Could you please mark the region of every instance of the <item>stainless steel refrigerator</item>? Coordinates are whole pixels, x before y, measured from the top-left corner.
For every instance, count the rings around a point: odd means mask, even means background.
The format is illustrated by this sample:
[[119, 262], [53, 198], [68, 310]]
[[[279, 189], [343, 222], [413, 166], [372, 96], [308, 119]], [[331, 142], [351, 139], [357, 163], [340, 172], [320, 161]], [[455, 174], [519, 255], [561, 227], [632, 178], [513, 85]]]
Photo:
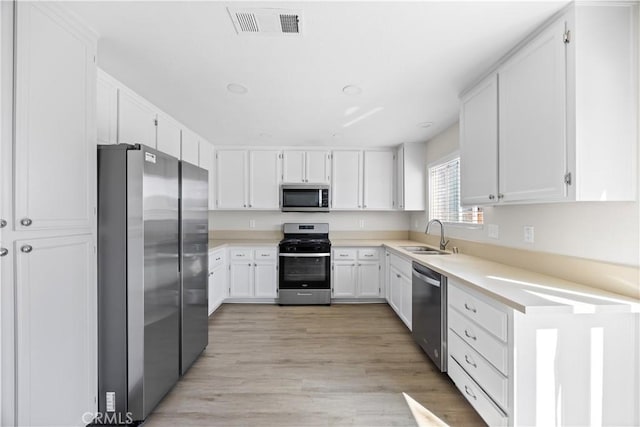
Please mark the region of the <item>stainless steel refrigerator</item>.
[[[206, 239], [202, 247], [201, 232], [206, 232], [207, 224], [195, 218], [202, 218], [200, 180], [191, 179], [191, 168], [183, 167], [183, 225], [180, 227], [180, 164], [177, 159], [146, 146], [122, 144], [98, 147], [98, 287], [99, 291], [98, 314], [99, 411], [123, 423], [144, 420], [177, 381], [182, 370], [181, 353], [185, 364], [206, 345], [206, 272], [203, 283], [196, 284], [202, 269], [206, 271]], [[189, 195], [193, 180], [197, 196]], [[204, 320], [200, 314], [201, 304], [205, 312]], [[203, 249], [205, 254], [204, 261], [199, 258]], [[180, 270], [190, 273], [181, 277]], [[181, 283], [184, 288], [184, 297], [181, 296]], [[181, 262], [180, 245], [184, 248]], [[185, 331], [181, 340], [180, 327]], [[198, 179], [203, 174], [197, 170]]]
[[180, 364], [180, 372], [182, 376], [189, 368], [202, 352], [208, 343], [208, 191], [208, 171], [184, 161], [180, 161], [180, 269], [181, 273]]

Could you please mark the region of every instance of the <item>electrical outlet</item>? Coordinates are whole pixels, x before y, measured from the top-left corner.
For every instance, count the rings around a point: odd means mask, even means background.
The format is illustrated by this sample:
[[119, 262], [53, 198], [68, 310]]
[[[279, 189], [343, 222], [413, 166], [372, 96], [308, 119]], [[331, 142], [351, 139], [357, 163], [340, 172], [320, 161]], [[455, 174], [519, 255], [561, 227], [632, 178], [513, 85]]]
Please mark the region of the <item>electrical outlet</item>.
[[524, 242], [527, 243], [534, 243], [534, 227], [532, 226], [524, 226], [523, 231], [524, 229]]
[[255, 227], [255, 219], [251, 219], [250, 222], [249, 226], [250, 226], [251, 229], [254, 229]]
[[499, 239], [499, 226], [496, 224], [488, 224], [488, 237], [494, 239]]
[[365, 227], [365, 223], [364, 219], [360, 219], [359, 222], [359, 226], [361, 229]]

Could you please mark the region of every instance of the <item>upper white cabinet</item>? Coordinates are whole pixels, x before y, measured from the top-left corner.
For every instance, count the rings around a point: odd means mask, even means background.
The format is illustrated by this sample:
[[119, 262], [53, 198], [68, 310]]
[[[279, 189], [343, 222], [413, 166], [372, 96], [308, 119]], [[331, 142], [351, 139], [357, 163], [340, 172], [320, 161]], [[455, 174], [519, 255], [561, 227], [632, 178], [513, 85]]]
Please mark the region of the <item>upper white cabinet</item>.
[[95, 170], [92, 166], [96, 161], [95, 96], [96, 84], [95, 45], [66, 22], [54, 9], [28, 2], [18, 2], [16, 18], [15, 109], [14, 221], [17, 229], [36, 229], [87, 228], [92, 225], [95, 190]]
[[118, 112], [118, 143], [138, 144], [142, 144], [153, 148], [157, 148], [156, 137], [157, 111], [152, 106], [134, 92], [120, 87], [119, 93]]
[[283, 166], [282, 181], [286, 183], [330, 183], [330, 153], [327, 151], [312, 151], [290, 150], [283, 151]]
[[157, 120], [157, 149], [178, 159], [181, 157], [181, 125], [169, 116], [163, 113], [159, 113]]
[[117, 144], [117, 135], [118, 125], [117, 121], [118, 101], [118, 83], [108, 75], [100, 70], [98, 70], [97, 75], [96, 101], [97, 105], [96, 113], [97, 129], [97, 136], [98, 144]]
[[399, 210], [412, 211], [423, 211], [426, 206], [425, 200], [426, 188], [426, 147], [424, 142], [417, 143], [405, 143], [400, 145], [396, 151], [396, 183], [394, 207]]
[[208, 190], [208, 196], [209, 210], [215, 209], [215, 201], [216, 203], [215, 190], [216, 175], [215, 168], [215, 154], [213, 145], [203, 140], [199, 142], [198, 149], [199, 147], [199, 154], [198, 156], [199, 160], [198, 165], [208, 171], [208, 181], [209, 185]]
[[217, 184], [216, 209], [264, 209], [277, 210], [279, 206], [279, 188], [281, 172], [280, 167], [280, 150], [254, 150], [222, 149], [216, 151], [216, 165]]
[[460, 146], [461, 168], [460, 174], [462, 203], [471, 206], [497, 202], [498, 195], [498, 96], [497, 75], [493, 74], [461, 99], [460, 114]]
[[[637, 170], [638, 93], [637, 89], [638, 3], [593, 3], [570, 4], [563, 15], [537, 32], [494, 69], [493, 75], [462, 95], [461, 107], [461, 176], [463, 204], [524, 203], [558, 201], [623, 201], [636, 199]], [[497, 116], [494, 102], [497, 97]]]
[[357, 210], [362, 208], [361, 187], [362, 189], [362, 152], [359, 150], [352, 150], [348, 151], [334, 151], [332, 155], [332, 166], [331, 209]]
[[565, 175], [567, 171], [565, 124], [566, 116], [565, 100], [566, 82], [565, 45], [563, 38], [565, 31], [565, 20], [560, 18], [521, 49], [498, 69], [499, 86], [499, 132], [500, 144], [499, 167], [499, 197], [505, 201], [552, 200], [564, 198], [566, 192]]
[[199, 149], [200, 141], [198, 136], [193, 132], [185, 128], [182, 128], [181, 141], [181, 154], [180, 156], [181, 160], [186, 161], [194, 165], [200, 165], [199, 153]]
[[393, 151], [389, 150], [387, 151], [364, 151], [363, 188], [363, 208], [374, 210], [390, 210], [394, 208], [394, 191], [395, 179], [394, 175], [395, 163], [395, 155]]
[[248, 207], [256, 209], [269, 209], [274, 210], [279, 208], [279, 192], [281, 172], [280, 151], [276, 150], [254, 150], [249, 152], [249, 189], [248, 187], [249, 198]]

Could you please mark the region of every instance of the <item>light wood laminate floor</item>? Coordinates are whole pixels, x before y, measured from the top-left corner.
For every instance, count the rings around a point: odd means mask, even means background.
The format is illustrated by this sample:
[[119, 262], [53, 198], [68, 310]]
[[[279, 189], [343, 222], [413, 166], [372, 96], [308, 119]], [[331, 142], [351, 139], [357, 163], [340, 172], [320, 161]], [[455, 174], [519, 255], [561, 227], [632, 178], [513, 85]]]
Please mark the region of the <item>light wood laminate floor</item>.
[[481, 419], [459, 393], [446, 374], [441, 374], [413, 341], [409, 331], [387, 304], [335, 304], [331, 306], [285, 306], [254, 304], [225, 304], [211, 316], [209, 323], [209, 345], [202, 355], [146, 421], [143, 427], [209, 426], [416, 426], [415, 422], [401, 392], [406, 392], [450, 426], [467, 426], [484, 425]]

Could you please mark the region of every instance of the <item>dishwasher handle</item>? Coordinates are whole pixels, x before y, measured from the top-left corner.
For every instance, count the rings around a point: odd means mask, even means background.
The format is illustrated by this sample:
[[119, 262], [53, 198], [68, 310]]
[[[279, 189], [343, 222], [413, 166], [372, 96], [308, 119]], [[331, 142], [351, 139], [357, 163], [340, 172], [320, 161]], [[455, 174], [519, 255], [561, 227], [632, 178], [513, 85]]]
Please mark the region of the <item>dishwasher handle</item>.
[[414, 269], [413, 270], [412, 272], [414, 277], [416, 277], [430, 285], [437, 287], [440, 287], [441, 285], [440, 281], [439, 281], [427, 276], [420, 273]]

